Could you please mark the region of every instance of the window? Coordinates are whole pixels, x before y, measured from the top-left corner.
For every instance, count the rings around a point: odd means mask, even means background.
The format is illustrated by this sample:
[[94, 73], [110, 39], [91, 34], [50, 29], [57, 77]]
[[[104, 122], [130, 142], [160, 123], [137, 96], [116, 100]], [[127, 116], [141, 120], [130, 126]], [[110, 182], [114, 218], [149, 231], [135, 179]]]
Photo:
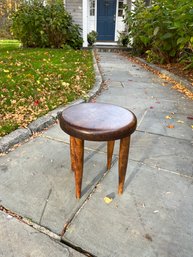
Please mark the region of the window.
[[90, 16], [95, 16], [95, 0], [90, 0]]
[[119, 0], [118, 5], [118, 16], [121, 17], [123, 16], [124, 5], [123, 0]]

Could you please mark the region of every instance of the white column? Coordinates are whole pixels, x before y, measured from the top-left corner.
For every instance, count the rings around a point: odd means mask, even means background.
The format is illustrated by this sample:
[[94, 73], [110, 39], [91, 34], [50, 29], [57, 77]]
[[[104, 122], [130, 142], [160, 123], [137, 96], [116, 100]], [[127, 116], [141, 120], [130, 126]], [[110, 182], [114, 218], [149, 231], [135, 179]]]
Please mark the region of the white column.
[[81, 0], [83, 1], [82, 4], [82, 8], [83, 8], [82, 12], [83, 18], [82, 17], [83, 21], [83, 47], [87, 47], [88, 46], [87, 37], [87, 31], [88, 15], [88, 5], [87, 0]]

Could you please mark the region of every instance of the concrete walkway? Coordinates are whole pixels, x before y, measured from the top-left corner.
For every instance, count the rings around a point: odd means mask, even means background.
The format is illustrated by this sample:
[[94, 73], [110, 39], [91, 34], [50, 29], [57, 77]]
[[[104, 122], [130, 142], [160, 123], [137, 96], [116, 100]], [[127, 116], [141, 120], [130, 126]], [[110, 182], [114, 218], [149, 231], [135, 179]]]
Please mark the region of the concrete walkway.
[[[106, 143], [86, 142], [85, 151], [84, 176], [81, 200], [76, 200], [74, 194], [74, 177], [70, 170], [69, 147], [69, 138], [56, 124], [31, 139], [0, 159], [0, 257], [24, 257], [28, 256], [39, 257], [82, 256], [115, 257], [193, 257], [193, 139], [192, 120], [186, 117], [192, 116], [193, 102], [176, 91], [171, 89], [171, 85], [163, 86], [164, 81], [116, 53], [100, 53], [100, 66], [107, 87], [95, 101], [116, 104], [132, 110], [138, 118], [138, 124], [137, 131], [133, 134], [124, 193], [121, 197], [117, 195], [118, 173], [118, 151], [119, 141], [116, 144], [111, 172], [106, 173]], [[110, 195], [113, 200], [108, 204], [104, 201], [104, 197]]]

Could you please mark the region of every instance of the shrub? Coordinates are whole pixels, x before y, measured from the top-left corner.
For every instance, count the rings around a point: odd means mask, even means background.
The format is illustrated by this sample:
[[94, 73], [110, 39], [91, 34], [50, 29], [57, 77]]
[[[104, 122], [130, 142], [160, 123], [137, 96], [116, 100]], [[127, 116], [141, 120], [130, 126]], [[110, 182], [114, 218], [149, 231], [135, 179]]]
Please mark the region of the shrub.
[[71, 15], [67, 12], [62, 4], [57, 2], [53, 4], [48, 5], [44, 5], [43, 1], [33, 0], [24, 2], [17, 11], [13, 13], [12, 18], [12, 31], [14, 36], [21, 41], [24, 47], [44, 47], [61, 48], [64, 44], [68, 44], [74, 48], [80, 48], [82, 44], [82, 40], [80, 36], [80, 29], [77, 24], [73, 24]]
[[118, 43], [124, 46], [127, 46], [130, 41], [129, 38], [128, 32], [124, 31], [126, 32], [119, 32], [119, 34]]
[[92, 45], [96, 42], [98, 33], [97, 32], [93, 30], [94, 31], [90, 31], [92, 32], [88, 33], [87, 37], [87, 42], [88, 40], [89, 45]]
[[[128, 27], [129, 31], [130, 40], [132, 40], [132, 44], [134, 49], [138, 54], [142, 54], [146, 53], [150, 61], [159, 62], [170, 62], [178, 60], [184, 51], [184, 49], [188, 49], [193, 50], [193, 4], [192, 0], [156, 0], [152, 1], [152, 5], [146, 8], [143, 0], [136, 0], [135, 5], [135, 11], [130, 11], [126, 9], [125, 21]], [[184, 57], [188, 62], [191, 60], [190, 55], [188, 58]]]

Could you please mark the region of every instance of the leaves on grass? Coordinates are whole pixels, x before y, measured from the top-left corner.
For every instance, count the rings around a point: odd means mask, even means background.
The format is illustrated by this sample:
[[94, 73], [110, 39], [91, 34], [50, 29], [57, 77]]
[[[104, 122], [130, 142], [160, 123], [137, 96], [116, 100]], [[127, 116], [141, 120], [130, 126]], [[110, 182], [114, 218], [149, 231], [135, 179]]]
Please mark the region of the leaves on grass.
[[4, 68], [3, 72], [5, 73], [9, 73], [9, 70], [5, 70]]
[[16, 49], [18, 50], [3, 51], [1, 52], [0, 63], [0, 105], [1, 112], [0, 119], [0, 136], [4, 135], [17, 127], [26, 127], [31, 121], [53, 109], [60, 105], [63, 105], [80, 97], [81, 96], [85, 97], [86, 93], [90, 89], [94, 82], [94, 73], [92, 63], [92, 56], [90, 52], [86, 51], [81, 51], [57, 49], [29, 49]]

